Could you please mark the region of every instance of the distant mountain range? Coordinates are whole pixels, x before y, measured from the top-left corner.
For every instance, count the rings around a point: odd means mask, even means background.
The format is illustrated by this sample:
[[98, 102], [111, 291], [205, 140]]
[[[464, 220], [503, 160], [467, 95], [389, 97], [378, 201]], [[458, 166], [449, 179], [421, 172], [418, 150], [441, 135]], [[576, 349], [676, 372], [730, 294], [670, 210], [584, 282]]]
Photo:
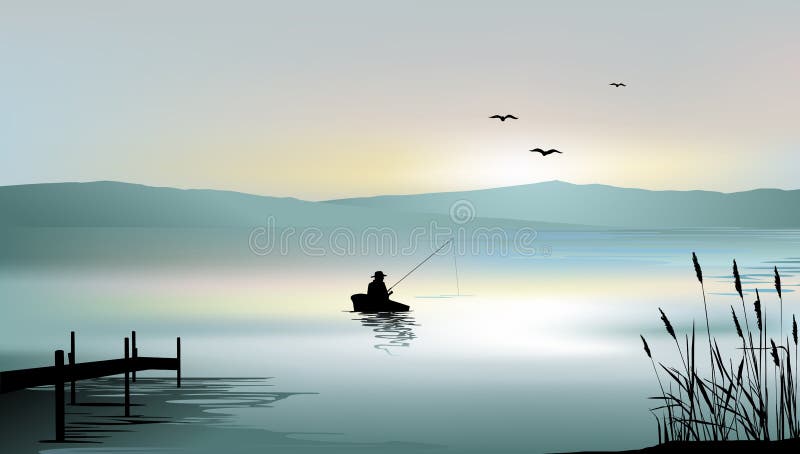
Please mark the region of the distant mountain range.
[[302, 225], [323, 222], [331, 217], [344, 216], [359, 217], [362, 212], [371, 210], [357, 207], [330, 206], [296, 199], [259, 196], [227, 191], [209, 190], [186, 190], [104, 181], [102, 182], [36, 184], [0, 187], [0, 225], [56, 227], [227, 227], [263, 225], [267, 216], [271, 215], [285, 222], [292, 222]]
[[579, 185], [553, 181], [527, 185], [470, 191], [411, 195], [394, 195], [313, 202], [290, 198], [278, 198], [215, 190], [184, 190], [111, 182], [37, 184], [0, 187], [0, 226], [63, 227], [249, 227], [263, 225], [267, 216], [274, 216], [278, 225], [333, 227], [338, 226], [411, 226], [423, 220], [450, 223], [451, 210], [478, 218], [470, 221], [479, 225], [495, 223], [513, 226], [532, 224], [538, 228], [570, 228], [564, 224], [629, 228], [655, 228], [737, 227], [770, 229], [800, 228], [800, 190], [761, 189], [735, 193], [724, 193], [705, 191], [654, 191], [599, 185]]
[[481, 190], [413, 195], [398, 195], [334, 200], [327, 202], [342, 206], [381, 207], [399, 211], [437, 213], [444, 214], [459, 200], [466, 200], [473, 206], [478, 217], [482, 217], [630, 228], [657, 228], [733, 227], [773, 229], [800, 228], [800, 190], [761, 189], [732, 193], [704, 191], [658, 191], [624, 188], [597, 184], [579, 185], [558, 181]]

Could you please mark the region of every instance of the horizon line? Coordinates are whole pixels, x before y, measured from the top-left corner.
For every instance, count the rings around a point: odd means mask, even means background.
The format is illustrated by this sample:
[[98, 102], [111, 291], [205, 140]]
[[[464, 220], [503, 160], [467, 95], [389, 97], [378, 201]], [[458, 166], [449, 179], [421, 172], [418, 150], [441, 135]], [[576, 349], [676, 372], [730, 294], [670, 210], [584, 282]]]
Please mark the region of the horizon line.
[[185, 191], [211, 191], [232, 193], [250, 196], [289, 199], [294, 199], [307, 202], [334, 202], [355, 199], [362, 199], [382, 197], [401, 197], [440, 194], [450, 194], [514, 188], [537, 185], [558, 183], [573, 186], [598, 186], [610, 188], [651, 192], [700, 192], [730, 195], [763, 190], [770, 190], [788, 192], [800, 190], [800, 188], [788, 189], [773, 187], [756, 187], [749, 189], [728, 192], [724, 191], [705, 189], [652, 189], [629, 186], [621, 186], [605, 183], [576, 183], [564, 180], [553, 179], [506, 186], [495, 186], [452, 190], [410, 193], [391, 193], [351, 196], [332, 198], [323, 198], [314, 200], [291, 195], [277, 195], [240, 191], [242, 190], [202, 187], [168, 186], [117, 180], [57, 181], [0, 185], [0, 189], [27, 186], [39, 186], [65, 184], [91, 184], [108, 183], [144, 187], [156, 189], [169, 189]]

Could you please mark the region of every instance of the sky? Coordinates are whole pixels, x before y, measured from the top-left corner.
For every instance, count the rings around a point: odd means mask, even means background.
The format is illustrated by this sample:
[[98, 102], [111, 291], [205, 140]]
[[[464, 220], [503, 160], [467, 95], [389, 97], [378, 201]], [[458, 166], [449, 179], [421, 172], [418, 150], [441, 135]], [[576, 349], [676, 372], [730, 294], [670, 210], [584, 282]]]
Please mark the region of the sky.
[[[223, 1], [0, 1], [0, 185], [69, 181], [115, 180], [161, 186], [223, 189], [315, 200], [351, 196], [463, 190], [556, 180], [656, 189], [707, 189], [727, 192], [761, 187], [796, 189], [800, 163], [800, 1], [602, 1]], [[560, 149], [564, 154], [542, 157], [526, 151], [534, 147]], [[508, 112], [520, 118], [502, 123], [487, 117]], [[628, 87], [612, 88], [609, 82], [626, 82]]]

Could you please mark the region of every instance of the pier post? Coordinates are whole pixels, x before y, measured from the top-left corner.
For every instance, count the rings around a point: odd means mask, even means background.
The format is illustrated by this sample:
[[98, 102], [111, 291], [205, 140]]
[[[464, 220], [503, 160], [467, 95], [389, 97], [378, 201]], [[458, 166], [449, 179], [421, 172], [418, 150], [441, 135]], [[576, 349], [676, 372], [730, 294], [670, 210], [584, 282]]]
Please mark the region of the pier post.
[[181, 341], [180, 337], [177, 337], [176, 348], [177, 346], [177, 356], [176, 354], [177, 362], [177, 388], [181, 388]]
[[[71, 330], [70, 337], [70, 351], [68, 355], [69, 366], [74, 366], [76, 363], [76, 351], [75, 332]], [[76, 383], [73, 379], [70, 383], [70, 404], [75, 406], [76, 402]]]
[[132, 382], [135, 383], [136, 381], [136, 371], [135, 366], [136, 362], [135, 360], [138, 356], [138, 352], [136, 340], [136, 330], [132, 331], [131, 339], [132, 345], [132, 357], [134, 360], [133, 362], [134, 368], [132, 372]]
[[65, 438], [65, 418], [64, 385], [64, 350], [55, 350], [55, 367], [56, 371], [55, 382], [55, 435], [56, 441], [62, 442]]
[[130, 416], [130, 388], [129, 377], [130, 363], [129, 338], [126, 337], [124, 340], [124, 356], [125, 360], [124, 387], [124, 402], [125, 416], [128, 417]]

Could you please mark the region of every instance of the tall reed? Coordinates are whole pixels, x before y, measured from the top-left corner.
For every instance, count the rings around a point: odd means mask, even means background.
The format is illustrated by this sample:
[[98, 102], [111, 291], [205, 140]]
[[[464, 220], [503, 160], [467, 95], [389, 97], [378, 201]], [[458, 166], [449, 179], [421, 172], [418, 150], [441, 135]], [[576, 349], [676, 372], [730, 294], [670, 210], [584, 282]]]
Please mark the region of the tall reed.
[[[712, 390], [717, 388], [716, 375], [716, 367], [714, 359], [714, 350], [712, 346], [708, 313], [707, 301], [703, 279], [703, 275], [701, 266], [695, 252], [692, 252], [692, 260], [696, 276], [700, 284], [703, 300], [707, 333], [711, 371]], [[719, 413], [721, 409], [717, 406], [716, 393], [714, 393], [713, 408], [711, 408], [711, 414], [714, 420], [713, 433], [715, 441], [718, 436], [718, 431], [724, 429], [724, 424], [721, 424], [721, 419], [723, 415]]]
[[[729, 440], [743, 439], [758, 440], [782, 439], [800, 437], [800, 419], [797, 406], [798, 360], [798, 337], [796, 317], [792, 314], [792, 337], [784, 339], [782, 335], [782, 293], [780, 275], [775, 267], [775, 286], [781, 306], [780, 336], [777, 340], [769, 337], [766, 308], [757, 289], [753, 306], [758, 338], [757, 344], [750, 328], [741, 277], [737, 262], [733, 261], [733, 283], [741, 302], [745, 324], [741, 325], [736, 310], [731, 305], [731, 314], [736, 336], [742, 346], [732, 351], [741, 351], [741, 357], [724, 358], [715, 337], [711, 333], [707, 298], [702, 271], [697, 255], [693, 251], [692, 262], [702, 292], [708, 344], [710, 377], [701, 376], [695, 351], [695, 329], [684, 337], [682, 346], [674, 327], [662, 308], [657, 308], [668, 335], [672, 338], [681, 360], [682, 368], [672, 367], [656, 361], [652, 351], [644, 336], [640, 336], [646, 353], [657, 379], [661, 395], [652, 398], [662, 403], [651, 410], [656, 417], [660, 442], [674, 441]], [[769, 397], [773, 389], [775, 397], [771, 405]], [[794, 342], [794, 365], [790, 353]], [[661, 372], [667, 377], [668, 387], [662, 379]], [[656, 412], [662, 412], [660, 420]]]
[[780, 303], [780, 339], [783, 340], [783, 306], [782, 293], [781, 278], [776, 265], [774, 268], [774, 285], [778, 295]]

